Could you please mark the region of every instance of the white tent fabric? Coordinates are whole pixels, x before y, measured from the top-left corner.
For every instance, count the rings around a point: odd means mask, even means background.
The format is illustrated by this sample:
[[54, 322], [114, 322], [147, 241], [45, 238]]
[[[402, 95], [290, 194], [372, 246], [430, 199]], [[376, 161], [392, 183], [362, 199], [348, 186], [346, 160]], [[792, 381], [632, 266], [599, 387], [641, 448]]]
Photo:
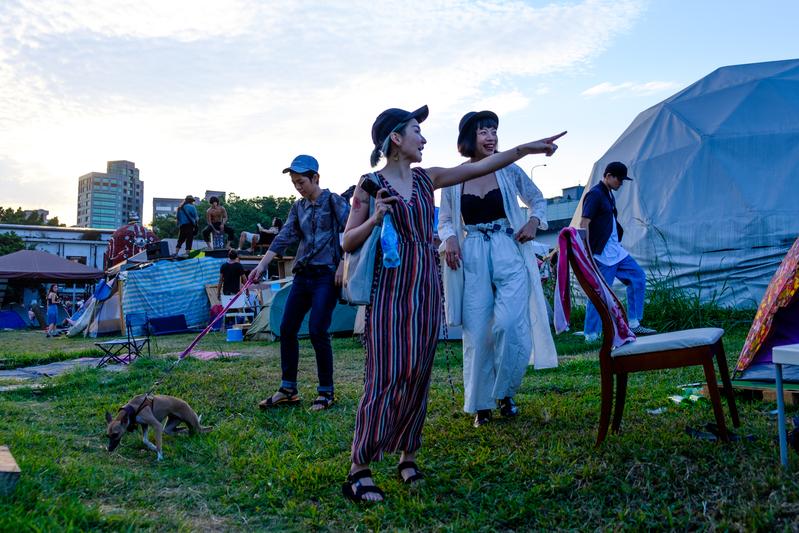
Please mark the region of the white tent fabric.
[[[641, 113], [594, 166], [585, 193], [600, 180], [605, 166], [612, 161], [623, 161], [634, 181], [625, 183], [616, 196], [620, 222], [624, 229], [623, 243], [648, 274], [670, 277], [676, 286], [699, 294], [703, 301], [713, 300], [725, 306], [756, 307], [778, 265], [799, 233], [799, 59], [723, 67], [662, 102]], [[571, 225], [579, 224], [582, 202], [576, 211]]]

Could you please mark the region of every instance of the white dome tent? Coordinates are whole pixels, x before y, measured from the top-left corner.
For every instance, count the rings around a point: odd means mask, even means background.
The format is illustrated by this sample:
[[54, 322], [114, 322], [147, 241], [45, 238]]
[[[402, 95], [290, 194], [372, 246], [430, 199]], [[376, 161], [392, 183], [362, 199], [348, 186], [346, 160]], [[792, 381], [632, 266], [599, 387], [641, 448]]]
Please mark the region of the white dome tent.
[[[641, 113], [594, 166], [585, 193], [600, 180], [607, 162], [623, 161], [634, 181], [626, 183], [616, 195], [620, 223], [624, 229], [623, 244], [647, 272], [672, 278], [676, 286], [699, 294], [703, 301], [714, 300], [724, 306], [756, 308], [771, 277], [799, 233], [799, 59], [722, 67], [676, 94]], [[582, 205], [576, 211], [571, 225], [578, 226]]]

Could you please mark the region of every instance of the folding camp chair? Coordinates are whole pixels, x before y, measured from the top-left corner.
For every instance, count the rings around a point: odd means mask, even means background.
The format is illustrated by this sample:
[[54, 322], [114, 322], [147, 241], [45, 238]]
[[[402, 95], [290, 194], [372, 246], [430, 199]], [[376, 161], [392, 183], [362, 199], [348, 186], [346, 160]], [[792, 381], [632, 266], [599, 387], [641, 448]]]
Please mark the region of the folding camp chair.
[[145, 346], [147, 347], [147, 355], [151, 356], [150, 347], [150, 343], [149, 322], [146, 314], [142, 313], [129, 313], [125, 315], [126, 331], [126, 338], [121, 338], [95, 343], [104, 353], [97, 365], [98, 368], [110, 363], [129, 364], [137, 357], [141, 355]]
[[[225, 314], [222, 320], [223, 324], [222, 326], [223, 330], [227, 330], [227, 325], [228, 319], [233, 318], [235, 323], [240, 318], [249, 319], [249, 323], [254, 319], [255, 313], [255, 308], [249, 303], [246, 294], [241, 294], [230, 307]], [[234, 295], [221, 295], [221, 305], [226, 308], [234, 296]]]
[[[584, 232], [578, 233], [572, 228], [565, 228], [561, 233], [561, 239], [565, 238], [568, 260], [577, 279], [583, 290], [598, 311], [602, 321], [603, 341], [599, 354], [601, 382], [601, 404], [600, 423], [596, 445], [601, 444], [606, 437], [611, 418], [615, 382], [615, 408], [611, 427], [614, 432], [619, 431], [625, 403], [628, 373], [675, 368], [698, 365], [703, 367], [714, 415], [721, 439], [729, 441], [713, 362], [714, 356], [717, 362], [734, 428], [740, 425], [722, 340], [724, 330], [719, 328], [700, 328], [650, 335], [613, 348], [613, 342], [617, 331], [613, 316], [627, 318], [615, 296], [610, 307], [598, 293], [597, 287], [605, 283], [590, 255], [590, 248], [584, 240]], [[561, 254], [560, 261], [566, 260]]]

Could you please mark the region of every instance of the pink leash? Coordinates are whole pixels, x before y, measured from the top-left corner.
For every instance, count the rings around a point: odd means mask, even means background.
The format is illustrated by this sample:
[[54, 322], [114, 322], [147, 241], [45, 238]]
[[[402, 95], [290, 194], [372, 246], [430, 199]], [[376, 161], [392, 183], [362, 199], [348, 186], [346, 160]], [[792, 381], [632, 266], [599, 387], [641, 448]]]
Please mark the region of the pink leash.
[[191, 353], [191, 352], [202, 339], [206, 335], [210, 332], [212, 328], [220, 319], [224, 317], [226, 313], [239, 297], [243, 293], [255, 282], [253, 280], [248, 279], [238, 292], [223, 309], [197, 336], [179, 356], [177, 360], [166, 370], [160, 379], [155, 382], [151, 388], [145, 395], [150, 396], [153, 391], [170, 372], [176, 367], [178, 363]]

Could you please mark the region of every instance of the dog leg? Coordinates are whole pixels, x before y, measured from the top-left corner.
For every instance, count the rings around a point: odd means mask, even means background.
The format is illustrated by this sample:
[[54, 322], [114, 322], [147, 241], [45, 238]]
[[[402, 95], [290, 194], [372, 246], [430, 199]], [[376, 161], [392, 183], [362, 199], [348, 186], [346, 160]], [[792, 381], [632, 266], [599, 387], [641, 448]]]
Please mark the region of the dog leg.
[[148, 436], [149, 428], [147, 424], [142, 424], [143, 442], [148, 449], [152, 451], [157, 451], [156, 447], [153, 443], [149, 441]]
[[168, 415], [166, 423], [164, 427], [164, 433], [168, 435], [178, 435], [187, 432], [187, 428], [181, 427], [177, 427], [184, 421], [181, 419], [173, 415]]
[[156, 442], [157, 460], [160, 461], [163, 459], [162, 449], [162, 445], [163, 427], [160, 423], [156, 421], [156, 422], [153, 426], [155, 432]]

